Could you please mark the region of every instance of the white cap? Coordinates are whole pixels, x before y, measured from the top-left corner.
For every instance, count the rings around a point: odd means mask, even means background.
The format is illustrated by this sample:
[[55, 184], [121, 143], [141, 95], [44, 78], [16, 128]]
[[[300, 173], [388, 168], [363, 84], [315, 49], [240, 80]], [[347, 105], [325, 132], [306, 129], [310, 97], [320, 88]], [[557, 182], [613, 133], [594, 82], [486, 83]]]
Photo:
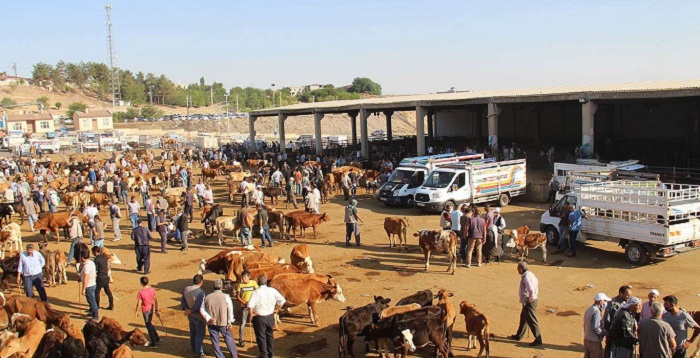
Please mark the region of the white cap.
[[649, 294], [653, 294], [657, 296], [661, 295], [660, 294], [659, 291], [655, 289], [651, 289], [649, 292]]
[[493, 211], [496, 212], [500, 212], [500, 208], [498, 207], [496, 207], [496, 209], [495, 207]]
[[611, 300], [606, 294], [601, 292], [602, 293], [597, 293], [594, 300], [597, 301], [609, 301]]

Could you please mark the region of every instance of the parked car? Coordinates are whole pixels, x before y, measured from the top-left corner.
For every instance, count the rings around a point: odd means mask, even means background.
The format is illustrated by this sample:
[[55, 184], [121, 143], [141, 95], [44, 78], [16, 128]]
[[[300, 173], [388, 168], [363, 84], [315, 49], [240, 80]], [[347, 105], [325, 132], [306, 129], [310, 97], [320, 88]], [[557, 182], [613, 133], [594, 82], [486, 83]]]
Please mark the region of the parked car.
[[69, 118], [65, 118], [63, 121], [64, 124], [71, 125], [73, 124], [73, 120]]

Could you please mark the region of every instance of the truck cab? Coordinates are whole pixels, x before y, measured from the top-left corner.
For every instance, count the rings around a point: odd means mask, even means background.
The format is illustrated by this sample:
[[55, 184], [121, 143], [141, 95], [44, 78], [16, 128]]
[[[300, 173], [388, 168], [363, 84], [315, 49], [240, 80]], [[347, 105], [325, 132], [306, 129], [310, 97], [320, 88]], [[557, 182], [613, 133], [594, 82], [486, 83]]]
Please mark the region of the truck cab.
[[417, 188], [422, 185], [428, 172], [428, 168], [417, 166], [403, 166], [396, 169], [391, 175], [387, 181], [380, 189], [378, 199], [387, 205], [397, 205], [413, 207], [414, 203], [414, 196]]
[[449, 168], [439, 168], [430, 172], [422, 186], [417, 190], [415, 198], [417, 207], [427, 211], [437, 212], [443, 210], [447, 204], [457, 205], [471, 201], [471, 192], [468, 183], [467, 170], [453, 169]]

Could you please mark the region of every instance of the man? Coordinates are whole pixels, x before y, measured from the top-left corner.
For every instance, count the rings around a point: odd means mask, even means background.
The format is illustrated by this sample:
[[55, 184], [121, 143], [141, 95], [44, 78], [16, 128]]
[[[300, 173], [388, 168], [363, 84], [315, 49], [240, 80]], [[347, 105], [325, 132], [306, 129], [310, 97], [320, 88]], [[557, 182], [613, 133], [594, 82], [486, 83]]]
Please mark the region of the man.
[[568, 226], [570, 209], [569, 204], [565, 202], [562, 206], [562, 209], [560, 215], [560, 219], [558, 225], [558, 231], [560, 236], [559, 240], [557, 244], [557, 250], [554, 254], [559, 254], [565, 252], [568, 241]]
[[35, 233], [34, 224], [38, 219], [37, 207], [35, 202], [28, 197], [24, 197], [22, 200], [24, 207], [24, 209], [28, 219], [31, 231]]
[[24, 277], [24, 286], [26, 297], [34, 297], [33, 287], [35, 287], [40, 297], [41, 301], [48, 302], [46, 292], [43, 285], [43, 281], [42, 272], [45, 265], [45, 260], [43, 256], [40, 252], [34, 250], [34, 245], [29, 243], [26, 247], [26, 251], [20, 254], [17, 278], [17, 285], [19, 286], [21, 278]]
[[472, 215], [471, 209], [467, 206], [462, 206], [462, 215], [460, 218], [460, 248], [459, 253], [462, 263], [466, 263], [466, 259], [470, 227]]
[[241, 228], [240, 233], [241, 238], [241, 242], [243, 246], [250, 245], [252, 244], [252, 238], [251, 233], [253, 221], [252, 217], [248, 210], [248, 203], [244, 201], [243, 207], [237, 211], [237, 218], [239, 227]]
[[166, 218], [164, 210], [160, 210], [156, 219], [156, 231], [158, 232], [161, 239], [161, 253], [167, 253], [167, 236], [168, 226], [170, 223], [168, 219]]
[[238, 345], [241, 347], [245, 347], [244, 340], [244, 329], [250, 315], [250, 310], [247, 305], [253, 293], [258, 287], [258, 282], [250, 280], [250, 273], [246, 270], [244, 270], [241, 275], [241, 282], [238, 286], [238, 292], [237, 299], [241, 306], [242, 310], [241, 321], [239, 331], [239, 341]]
[[287, 196], [286, 200], [285, 209], [288, 209], [290, 202], [294, 207], [296, 210], [298, 207], [296, 200], [296, 185], [294, 185], [294, 184], [291, 179], [286, 181], [286, 190]]
[[250, 196], [249, 189], [249, 184], [245, 178], [241, 181], [239, 188], [240, 192], [242, 193], [242, 197], [241, 202], [242, 200], [241, 206], [243, 207], [248, 205], [249, 201], [249, 194]]
[[534, 274], [528, 270], [528, 265], [524, 262], [520, 262], [517, 267], [517, 271], [521, 276], [519, 291], [519, 299], [522, 306], [518, 330], [515, 335], [510, 336], [511, 339], [518, 341], [522, 339], [526, 332], [526, 323], [529, 328], [536, 339], [528, 345], [533, 346], [542, 346], [542, 338], [535, 311], [538, 303], [538, 280]]
[[[189, 219], [189, 223], [191, 223], [193, 218], [193, 206], [195, 197], [193, 192], [191, 188], [186, 191], [188, 192], [183, 193], [184, 201], [184, 213], [188, 214]], [[200, 207], [201, 209], [201, 204]]]
[[91, 228], [91, 232], [93, 239], [93, 246], [98, 247], [102, 247], [104, 243], [105, 234], [104, 233], [105, 223], [101, 220], [99, 216], [94, 216], [94, 222]]
[[632, 296], [632, 287], [625, 285], [620, 287], [618, 291], [618, 295], [611, 299], [608, 303], [604, 314], [603, 327], [604, 332], [606, 332], [605, 349], [605, 357], [610, 357], [612, 345], [609, 333], [612, 326], [612, 322], [615, 316], [615, 315], [622, 305], [626, 303]]
[[[137, 294], [137, 300], [135, 316], [139, 317], [139, 308], [141, 308], [141, 312], [144, 320], [144, 323], [148, 332], [150, 340], [149, 348], [157, 349], [159, 344], [162, 340], [159, 336], [152, 322], [154, 315], [160, 318], [159, 306], [155, 290], [149, 286], [149, 280], [147, 276], [143, 276], [140, 279], [140, 283], [142, 288]], [[145, 230], [145, 227], [140, 227]]]
[[224, 358], [224, 354], [221, 350], [219, 342], [219, 334], [223, 337], [226, 345], [234, 358], [238, 356], [237, 350], [232, 337], [231, 329], [234, 322], [233, 305], [230, 296], [222, 292], [223, 284], [221, 279], [214, 280], [214, 291], [206, 296], [200, 309], [200, 312], [207, 324], [214, 351], [214, 355], [218, 358]]
[[342, 188], [343, 190], [344, 200], [347, 201], [349, 200], [349, 195], [352, 183], [350, 178], [347, 172], [344, 172], [342, 176], [341, 183]]
[[210, 186], [211, 185], [206, 184], [205, 189], [203, 192], [203, 199], [205, 204], [214, 205], [214, 199], [213, 192]]
[[603, 358], [603, 347], [602, 343], [604, 335], [603, 326], [602, 310], [605, 305], [610, 299], [605, 293], [599, 293], [595, 295], [593, 305], [585, 311], [583, 320], [584, 334], [584, 358]]
[[440, 216], [440, 228], [443, 230], [451, 230], [452, 225], [451, 220], [451, 213], [453, 209], [453, 205], [452, 203], [448, 203], [445, 207]]
[[251, 200], [254, 205], [262, 205], [264, 200], [264, 196], [261, 185], [257, 185], [254, 190], [251, 196]]
[[639, 323], [639, 356], [643, 358], [648, 357], [670, 358], [676, 355], [672, 353], [676, 350], [676, 334], [670, 325], [661, 318], [664, 311], [664, 306], [659, 302], [654, 302], [651, 306], [652, 317], [643, 319]]
[[641, 312], [641, 307], [642, 303], [641, 299], [632, 296], [620, 309], [614, 316], [610, 332], [612, 346], [611, 351], [612, 357], [619, 358], [634, 358], [634, 349], [639, 341], [637, 336], [638, 324], [635, 317]]
[[205, 321], [200, 312], [201, 307], [205, 297], [205, 293], [202, 289], [203, 281], [203, 275], [196, 274], [193, 278], [193, 285], [187, 286], [183, 291], [181, 298], [181, 306], [187, 317], [189, 322], [190, 340], [191, 349], [196, 357], [205, 357], [203, 349], [203, 342], [205, 334]]
[[655, 289], [651, 289], [649, 293], [648, 294], [648, 301], [644, 302], [642, 306], [641, 314], [640, 315], [640, 319], [650, 318], [652, 317], [651, 306], [653, 303], [658, 301], [659, 297], [659, 291]]
[[559, 183], [553, 173], [552, 175], [548, 185], [549, 187], [549, 191], [548, 195], [547, 202], [550, 205], [554, 204], [556, 198], [556, 194], [559, 188]]
[[69, 264], [73, 260], [75, 247], [78, 244], [82, 242], [83, 232], [81, 221], [75, 216], [71, 216], [67, 220], [69, 227], [69, 237], [71, 241], [67, 260]]
[[89, 260], [89, 252], [82, 250], [80, 258], [82, 275], [81, 273], [81, 284], [82, 289], [81, 294], [86, 297], [86, 300], [89, 306], [88, 314], [95, 321], [99, 319], [99, 307], [97, 303], [95, 295], [96, 291], [96, 264], [91, 260]]
[[142, 226], [142, 219], [137, 219], [137, 227], [132, 232], [131, 238], [134, 242], [135, 248], [137, 267], [137, 272], [142, 270], [146, 275], [150, 273], [150, 240], [152, 239], [150, 231], [146, 227]]
[[187, 214], [180, 209], [179, 212], [179, 216], [176, 223], [176, 227], [180, 234], [181, 239], [182, 243], [180, 250], [185, 252], [188, 248], [189, 223], [189, 219]]
[[277, 187], [281, 186], [283, 175], [282, 173], [277, 167], [274, 172], [271, 176], [272, 183], [273, 187]]
[[453, 210], [450, 214], [450, 220], [451, 224], [450, 229], [454, 232], [459, 236], [461, 224], [460, 223], [460, 217], [462, 216], [462, 212], [461, 210], [463, 206], [467, 206], [464, 204], [457, 209], [458, 210]]
[[[662, 315], [663, 320], [669, 324], [675, 333], [677, 346], [673, 351], [673, 358], [685, 358], [687, 350], [695, 341], [700, 333], [700, 326], [693, 319], [691, 315], [678, 307], [678, 300], [676, 296], [671, 295], [663, 298], [664, 302], [663, 304], [666, 310]], [[693, 328], [693, 334], [691, 338], [687, 340], [689, 328]]]
[[576, 257], [576, 239], [579, 232], [582, 226], [582, 220], [588, 217], [586, 215], [582, 210], [577, 210], [575, 204], [571, 204], [571, 211], [568, 216], [569, 223], [568, 224], [568, 232], [570, 248], [571, 252], [566, 256], [571, 257]]
[[314, 192], [311, 190], [306, 190], [306, 194], [304, 198], [305, 207], [305, 211], [307, 212], [314, 213], [314, 202], [315, 204]]
[[313, 209], [315, 214], [320, 214], [320, 210], [321, 194], [318, 185], [312, 184], [314, 198], [313, 205]]
[[94, 257], [94, 262], [96, 269], [96, 281], [95, 298], [97, 306], [99, 309], [100, 301], [100, 294], [103, 288], [107, 296], [109, 304], [106, 310], [113, 310], [114, 298], [109, 285], [110, 284], [109, 271], [109, 260], [104, 252], [104, 248], [95, 246], [92, 250]]
[[467, 253], [467, 268], [471, 268], [472, 255], [474, 250], [476, 249], [477, 263], [477, 267], [480, 267], [482, 263], [482, 247], [485, 236], [486, 224], [484, 219], [479, 215], [478, 210], [475, 209], [472, 216], [469, 228], [469, 235]]
[[132, 229], [135, 229], [138, 225], [139, 218], [140, 214], [140, 206], [137, 202], [135, 196], [131, 196], [131, 201], [127, 204], [129, 216], [132, 224]]
[[145, 204], [147, 217], [148, 229], [150, 232], [155, 231], [156, 222], [155, 221], [156, 211], [155, 206], [150, 196], [148, 196], [148, 197]]
[[360, 230], [358, 222], [359, 221], [363, 223], [365, 222], [359, 217], [357, 207], [357, 201], [354, 199], [352, 199], [345, 209], [345, 216], [344, 220], [346, 225], [346, 247], [352, 246], [350, 240], [354, 234], [357, 247], [361, 247]]
[[259, 288], [253, 292], [248, 302], [247, 307], [251, 310], [252, 318], [252, 323], [254, 330], [260, 358], [272, 358], [274, 355], [274, 337], [273, 333], [274, 319], [274, 313], [280, 309], [286, 302], [285, 298], [275, 289], [267, 286], [267, 278], [265, 274], [258, 276], [258, 281]]
[[256, 208], [258, 212], [257, 214], [258, 224], [260, 228], [261, 239], [262, 243], [262, 247], [266, 247], [265, 240], [267, 239], [270, 248], [273, 246], [268, 222], [268, 212], [263, 205], [257, 204]]
[[114, 237], [112, 241], [116, 242], [122, 240], [122, 235], [120, 229], [120, 225], [121, 211], [118, 205], [111, 200], [108, 200], [107, 204], [109, 209], [110, 217], [114, 233]]
[[140, 192], [142, 196], [143, 206], [144, 209], [147, 209], [147, 204], [146, 206], [147, 201], [150, 197], [149, 192], [149, 185], [147, 181], [143, 179], [140, 188]]
[[127, 180], [120, 180], [119, 185], [119, 193], [121, 200], [124, 204], [127, 204], [128, 200], [129, 189], [129, 185]]
[[111, 179], [107, 181], [105, 185], [106, 185], [106, 192], [109, 196], [109, 199], [112, 200], [114, 199], [114, 183]]
[[[88, 224], [91, 228], [94, 224], [94, 218], [99, 214], [99, 210], [96, 208], [94, 203], [90, 203], [84, 210], [83, 215], [87, 217], [88, 219]], [[93, 234], [94, 234], [92, 230], [90, 230], [89, 234], [92, 241], [95, 239]]]
[[504, 217], [500, 214], [500, 208], [494, 208], [494, 243], [495, 247], [491, 252], [492, 255], [496, 255], [499, 262], [503, 255], [506, 250], [506, 242], [503, 238], [504, 232], [506, 226], [506, 222]]

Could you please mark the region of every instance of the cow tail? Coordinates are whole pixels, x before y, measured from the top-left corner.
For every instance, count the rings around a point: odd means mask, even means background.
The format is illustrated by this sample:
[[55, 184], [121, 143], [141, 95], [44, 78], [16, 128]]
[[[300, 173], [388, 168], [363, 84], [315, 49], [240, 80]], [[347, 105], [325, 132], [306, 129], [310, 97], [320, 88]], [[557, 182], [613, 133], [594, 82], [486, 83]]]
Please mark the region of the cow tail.
[[339, 358], [343, 358], [345, 355], [345, 349], [347, 342], [347, 338], [344, 326], [344, 321], [345, 315], [342, 315], [339, 320], [339, 346], [338, 348]]
[[484, 344], [487, 356], [488, 354], [489, 356], [490, 348], [490, 342], [489, 323], [488, 318], [484, 315], [482, 315], [484, 324], [484, 329], [482, 333], [482, 334], [484, 338]]

